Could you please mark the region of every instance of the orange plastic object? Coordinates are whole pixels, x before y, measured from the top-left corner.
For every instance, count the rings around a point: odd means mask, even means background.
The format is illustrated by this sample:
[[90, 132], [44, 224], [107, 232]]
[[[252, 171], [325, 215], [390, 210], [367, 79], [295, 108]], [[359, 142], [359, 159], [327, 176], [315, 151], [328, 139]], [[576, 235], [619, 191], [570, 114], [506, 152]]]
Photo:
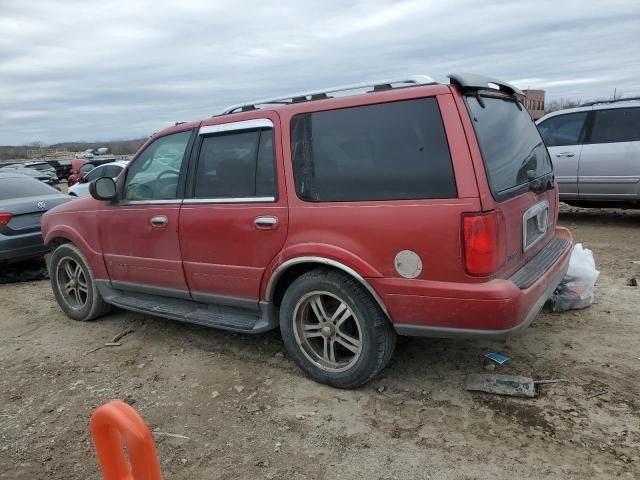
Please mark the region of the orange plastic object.
[[[104, 480], [161, 480], [161, 474], [154, 442], [151, 434], [142, 417], [131, 406], [121, 401], [113, 400], [95, 410], [91, 418], [91, 431], [98, 458], [103, 474]], [[129, 463], [123, 450], [123, 443], [128, 453]]]

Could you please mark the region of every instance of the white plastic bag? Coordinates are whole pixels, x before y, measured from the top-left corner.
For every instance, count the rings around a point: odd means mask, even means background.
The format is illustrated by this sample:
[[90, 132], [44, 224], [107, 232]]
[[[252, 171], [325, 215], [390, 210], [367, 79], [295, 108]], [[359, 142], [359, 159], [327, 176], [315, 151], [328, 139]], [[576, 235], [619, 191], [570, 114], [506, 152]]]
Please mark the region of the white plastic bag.
[[584, 248], [582, 244], [578, 243], [574, 247], [571, 254], [569, 267], [567, 273], [555, 291], [551, 298], [553, 312], [558, 312], [573, 309], [580, 309], [588, 307], [593, 303], [594, 293], [594, 287], [600, 272], [595, 268], [595, 261], [591, 250]]

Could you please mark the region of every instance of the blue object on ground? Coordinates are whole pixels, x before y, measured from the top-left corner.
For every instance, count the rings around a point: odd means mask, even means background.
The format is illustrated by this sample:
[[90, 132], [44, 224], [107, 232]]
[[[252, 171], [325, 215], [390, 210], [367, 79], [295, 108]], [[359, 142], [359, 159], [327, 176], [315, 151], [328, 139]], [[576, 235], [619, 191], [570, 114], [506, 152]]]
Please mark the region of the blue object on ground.
[[496, 352], [492, 352], [487, 354], [486, 353], [485, 357], [495, 362], [500, 365], [501, 365], [505, 363], [509, 360], [509, 357], [500, 353]]

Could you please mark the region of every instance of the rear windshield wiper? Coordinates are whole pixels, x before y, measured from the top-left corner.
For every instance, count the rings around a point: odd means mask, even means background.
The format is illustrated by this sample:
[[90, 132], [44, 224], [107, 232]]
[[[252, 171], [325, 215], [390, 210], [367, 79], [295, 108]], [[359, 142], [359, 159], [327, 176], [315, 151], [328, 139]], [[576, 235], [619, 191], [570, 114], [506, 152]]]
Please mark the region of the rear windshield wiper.
[[529, 183], [529, 190], [535, 193], [539, 194], [552, 189], [553, 187], [553, 175], [546, 175], [534, 180]]

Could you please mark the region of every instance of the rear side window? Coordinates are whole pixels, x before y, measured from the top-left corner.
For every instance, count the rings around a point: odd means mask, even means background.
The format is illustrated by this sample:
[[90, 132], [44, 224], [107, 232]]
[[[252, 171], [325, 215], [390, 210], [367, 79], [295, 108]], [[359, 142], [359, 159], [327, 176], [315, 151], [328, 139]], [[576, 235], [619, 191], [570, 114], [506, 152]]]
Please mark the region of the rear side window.
[[602, 143], [621, 142], [640, 141], [640, 108], [617, 108], [619, 109], [597, 110], [594, 111], [594, 121], [590, 139], [590, 143]]
[[512, 98], [485, 96], [466, 96], [466, 100], [483, 157], [488, 178], [494, 197], [498, 200], [504, 200], [518, 194], [532, 181], [553, 171], [547, 149], [536, 126], [527, 111]]
[[437, 101], [433, 98], [428, 98], [318, 112], [295, 116], [292, 123], [292, 145], [295, 181], [297, 194], [303, 200], [317, 202], [452, 198], [457, 195], [448, 145]]
[[46, 195], [59, 194], [60, 192], [37, 180], [25, 176], [24, 178], [18, 178], [14, 177], [6, 178], [0, 178], [0, 200], [6, 200], [25, 197]]
[[204, 137], [200, 150], [196, 174], [194, 198], [229, 198], [276, 197], [275, 165], [273, 134], [273, 129], [240, 131], [218, 134]]
[[580, 137], [587, 114], [586, 110], [583, 112], [573, 113], [551, 117], [538, 125], [539, 130], [543, 138], [545, 143], [548, 147], [563, 146], [570, 146], [580, 144]]

